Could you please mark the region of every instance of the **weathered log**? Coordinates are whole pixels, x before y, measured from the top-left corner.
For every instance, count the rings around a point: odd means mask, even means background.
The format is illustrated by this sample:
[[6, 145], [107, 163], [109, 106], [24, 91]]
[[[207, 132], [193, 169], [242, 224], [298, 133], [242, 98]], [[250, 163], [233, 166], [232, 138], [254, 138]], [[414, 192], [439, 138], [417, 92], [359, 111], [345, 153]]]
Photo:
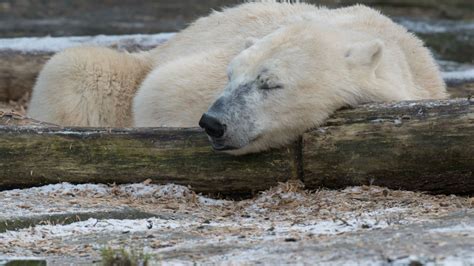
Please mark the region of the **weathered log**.
[[449, 60], [457, 62], [462, 62], [470, 64], [474, 63], [474, 21], [468, 21], [436, 20], [410, 19], [401, 17], [394, 20], [406, 27], [409, 31], [413, 32], [424, 41], [429, 48], [433, 51], [437, 58], [441, 58], [444, 60]]
[[466, 99], [408, 102], [388, 104], [370, 104], [351, 109], [339, 111], [330, 118], [325, 126], [304, 134], [303, 141], [278, 150], [238, 157], [212, 152], [206, 136], [200, 129], [140, 128], [133, 129], [67, 128], [45, 125], [33, 120], [33, 126], [26, 126], [31, 122], [15, 115], [0, 120], [6, 125], [0, 127], [0, 188], [27, 187], [59, 182], [86, 183], [129, 183], [152, 179], [155, 184], [173, 183], [191, 186], [195, 191], [214, 194], [233, 195], [249, 194], [271, 187], [279, 182], [297, 178], [302, 180], [307, 188], [314, 189], [321, 187], [340, 188], [350, 185], [364, 185], [375, 184], [397, 189], [418, 190], [439, 193], [474, 194], [474, 102]]
[[[47, 35], [56, 36], [74, 35], [117, 34], [150, 33], [178, 31], [197, 18], [209, 14], [210, 10], [242, 3], [242, 0], [209, 0], [205, 1], [189, 0], [163, 0], [159, 1], [135, 0], [94, 1], [90, 0], [77, 1], [61, 0], [48, 1], [26, 0], [2, 0], [0, 7], [0, 37], [37, 36], [43, 36]], [[365, 4], [382, 10], [385, 14], [399, 16], [427, 17], [459, 19], [474, 19], [474, 3], [470, 0], [365, 0], [309, 0], [305, 2], [333, 7], [344, 5]]]
[[474, 194], [474, 101], [457, 99], [455, 100], [408, 102], [387, 104], [370, 104], [354, 109], [338, 112], [329, 120], [325, 126], [308, 133], [303, 136], [304, 180], [307, 187], [314, 188], [320, 186], [335, 188], [354, 185], [369, 184], [384, 186], [396, 189], [421, 190], [437, 193], [455, 193]]
[[51, 57], [52, 53], [24, 54], [0, 51], [0, 101], [17, 100], [27, 93], [31, 93], [35, 81], [37, 76], [45, 62]]
[[0, 127], [0, 188], [4, 189], [8, 188], [27, 187], [60, 182], [85, 183], [122, 183], [141, 182], [150, 178], [156, 183], [162, 184], [171, 183], [188, 185], [199, 192], [228, 195], [240, 195], [249, 194], [275, 185], [296, 176], [295, 153], [294, 148], [290, 147], [276, 151], [239, 157], [234, 157], [212, 151], [206, 136], [200, 129], [181, 129], [151, 128], [122, 129], [64, 128], [52, 126], [44, 126], [34, 120], [34, 126], [21, 126], [21, 118], [11, 116], [5, 119], [9, 125]]

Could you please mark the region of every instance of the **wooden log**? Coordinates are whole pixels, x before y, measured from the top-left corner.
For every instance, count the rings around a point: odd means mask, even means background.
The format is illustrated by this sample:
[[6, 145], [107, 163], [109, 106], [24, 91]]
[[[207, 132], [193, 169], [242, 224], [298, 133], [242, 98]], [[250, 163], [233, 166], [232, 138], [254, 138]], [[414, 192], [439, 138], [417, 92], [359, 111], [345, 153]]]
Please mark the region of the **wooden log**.
[[[172, 32], [180, 30], [197, 18], [208, 15], [210, 10], [242, 3], [242, 0], [209, 0], [205, 1], [189, 0], [176, 1], [172, 0], [151, 1], [145, 0], [104, 0], [98, 1], [86, 0], [80, 1], [60, 0], [48, 1], [26, 0], [3, 0], [0, 4], [0, 37], [37, 36], [51, 36], [108, 34], [109, 35], [143, 33]], [[403, 16], [464, 19], [474, 19], [474, 5], [472, 0], [367, 0], [309, 0], [304, 2], [333, 7], [344, 5], [365, 4], [381, 10], [386, 14], [393, 16]]]
[[159, 184], [172, 183], [191, 186], [197, 192], [227, 195], [248, 195], [290, 179], [301, 179], [309, 190], [321, 187], [338, 188], [353, 185], [379, 185], [397, 189], [419, 190], [435, 193], [474, 194], [474, 101], [466, 99], [448, 100], [371, 104], [364, 105], [357, 108], [339, 111], [328, 120], [326, 125], [303, 135], [303, 141], [278, 150], [238, 157], [212, 151], [205, 134], [199, 129], [140, 128], [132, 129], [78, 128], [62, 128], [24, 119], [16, 115], [4, 114], [0, 122], [5, 125], [0, 127], [0, 189], [27, 187], [60, 182], [83, 183], [123, 183], [140, 182], [149, 178]]
[[43, 126], [34, 121], [34, 126], [14, 126], [24, 124], [19, 117], [10, 117], [8, 126], [0, 126], [0, 188], [4, 189], [11, 188], [28, 187], [60, 182], [83, 183], [127, 183], [140, 182], [150, 179], [159, 184], [173, 183], [189, 186], [198, 192], [227, 195], [248, 195], [296, 177], [295, 151], [293, 146], [276, 151], [239, 157], [213, 152], [206, 136], [201, 129], [190, 128], [186, 129], [144, 128], [129, 129], [81, 128], [65, 128], [54, 126]]
[[114, 35], [124, 34], [170, 32], [181, 30], [194, 20], [200, 17], [208, 15], [212, 10], [227, 6], [243, 3], [239, 0], [209, 0], [205, 1], [193, 0], [162, 0], [158, 1], [140, 0], [87, 0], [79, 1], [59, 0], [38, 2], [34, 0], [2, 0], [0, 7], [0, 36], [5, 37], [32, 36], [73, 36], [103, 34]]
[[307, 187], [314, 188], [321, 186], [332, 188], [338, 188], [355, 185], [370, 184], [389, 187], [389, 188], [427, 191], [435, 193], [447, 193], [474, 194], [474, 101], [462, 99], [451, 100], [411, 102], [384, 104], [368, 104], [355, 109], [345, 110], [336, 113], [325, 126], [305, 134], [303, 138], [304, 182]]
[[48, 53], [26, 54], [10, 52], [0, 51], [0, 101], [18, 100], [28, 93], [31, 93], [35, 81], [37, 76], [45, 62], [50, 58], [52, 54]]

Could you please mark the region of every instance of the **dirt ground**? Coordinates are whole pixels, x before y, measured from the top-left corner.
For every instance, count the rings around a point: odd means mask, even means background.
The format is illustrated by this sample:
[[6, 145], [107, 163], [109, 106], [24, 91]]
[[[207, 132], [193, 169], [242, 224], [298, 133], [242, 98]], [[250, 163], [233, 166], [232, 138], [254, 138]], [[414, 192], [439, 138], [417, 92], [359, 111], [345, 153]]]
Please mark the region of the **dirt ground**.
[[[122, 185], [72, 185], [66, 183], [22, 190], [0, 191], [0, 263], [14, 259], [27, 257], [46, 260], [48, 265], [81, 264], [86, 265], [103, 263], [101, 252], [106, 248], [131, 250], [151, 256], [151, 264], [249, 264], [390, 265], [474, 265], [474, 198], [442, 195], [429, 195], [421, 193], [386, 189], [379, 187], [351, 187], [344, 190], [329, 190], [307, 191], [298, 183], [285, 183], [257, 195], [251, 199], [238, 201], [207, 198], [196, 194], [189, 188], [174, 185], [158, 186], [146, 181], [140, 184]], [[25, 114], [28, 96], [18, 101], [0, 104], [0, 111], [14, 111], [20, 114]]]
[[0, 101], [0, 111], [6, 112], [10, 112], [13, 111], [22, 115], [26, 115], [26, 112], [30, 96], [29, 94], [25, 94], [22, 98], [17, 101], [10, 100], [9, 102]]
[[50, 265], [101, 263], [100, 251], [106, 247], [138, 250], [152, 256], [152, 262], [161, 264], [176, 263], [183, 264], [206, 263], [247, 264], [259, 263], [268, 264], [280, 263], [321, 264], [408, 265], [414, 262], [436, 265], [454, 262], [469, 265], [474, 265], [474, 198], [440, 195], [436, 196], [413, 192], [392, 190], [373, 186], [348, 188], [340, 191], [332, 190], [306, 191], [297, 183], [285, 183], [267, 191], [262, 192], [253, 198], [239, 201], [212, 199], [196, 194], [188, 188], [174, 185], [159, 186], [145, 182], [140, 184], [122, 185], [73, 185], [65, 183], [23, 190], [13, 190], [0, 192], [3, 211], [0, 215], [0, 259], [21, 256], [44, 257]]
[[[150, 255], [152, 264], [214, 264], [247, 265], [259, 264], [340, 265], [474, 265], [474, 198], [448, 195], [432, 195], [416, 192], [393, 190], [375, 186], [351, 187], [341, 190], [306, 191], [299, 183], [285, 183], [245, 200], [214, 199], [194, 193], [191, 188], [174, 185], [159, 186], [146, 181], [140, 184], [118, 185], [91, 184], [73, 185], [65, 183], [21, 190], [0, 191], [0, 264], [21, 257], [44, 259], [49, 265], [82, 264], [86, 265], [103, 263], [101, 252], [104, 248], [122, 248]], [[167, 31], [174, 31], [185, 26], [194, 13], [207, 12], [209, 8], [195, 4], [184, 11], [173, 2], [165, 9], [153, 1], [143, 1], [155, 7], [149, 9], [135, 4], [141, 13], [136, 13], [126, 5], [112, 13], [100, 8], [91, 13], [74, 6], [73, 16], [64, 16], [67, 5], [59, 9], [57, 0], [53, 9], [40, 1], [26, 1], [47, 8], [47, 12], [25, 5], [24, 1], [7, 1], [0, 8], [13, 16], [6, 16], [0, 34], [7, 36], [44, 36], [54, 30], [53, 36], [157, 32], [157, 27]], [[401, 6], [394, 6], [392, 14], [405, 16], [398, 21], [421, 36], [440, 58], [462, 62], [439, 61], [445, 78], [454, 92], [452, 97], [466, 97], [474, 92], [472, 46], [473, 34], [471, 21], [407, 19], [408, 14], [447, 18], [471, 18], [473, 13], [464, 7], [452, 7], [444, 4], [430, 9], [415, 7], [413, 13], [409, 13]], [[0, 111], [13, 111], [25, 116], [29, 94], [16, 101], [0, 102]], [[155, 16], [158, 8], [166, 12], [161, 16]], [[113, 23], [97, 23], [96, 18]], [[27, 9], [13, 8], [15, 3]], [[74, 13], [84, 19], [80, 20], [74, 19]], [[21, 17], [29, 12], [37, 15]], [[51, 18], [56, 9], [60, 12]]]

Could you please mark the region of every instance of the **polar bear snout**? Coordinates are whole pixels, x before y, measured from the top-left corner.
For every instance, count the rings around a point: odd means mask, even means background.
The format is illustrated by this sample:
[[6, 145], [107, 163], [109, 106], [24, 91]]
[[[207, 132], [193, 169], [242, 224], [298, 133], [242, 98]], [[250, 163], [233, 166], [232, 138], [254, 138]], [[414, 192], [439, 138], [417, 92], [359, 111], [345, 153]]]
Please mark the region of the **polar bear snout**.
[[208, 136], [214, 150], [219, 151], [227, 151], [237, 149], [233, 146], [228, 144], [228, 139], [225, 138], [224, 135], [226, 132], [227, 126], [221, 122], [215, 117], [206, 113], [204, 113], [201, 118], [199, 122], [199, 126], [204, 129]]
[[228, 126], [222, 122], [215, 116], [208, 112], [203, 114], [199, 122], [199, 126], [204, 129], [207, 134], [210, 141], [213, 149], [217, 151], [223, 151], [228, 152], [233, 151], [239, 149], [241, 145], [236, 142], [232, 132], [228, 132]]
[[218, 119], [206, 113], [204, 113], [201, 118], [199, 122], [199, 126], [204, 129], [209, 136], [213, 138], [221, 138], [224, 134], [226, 130], [226, 125], [221, 123]]

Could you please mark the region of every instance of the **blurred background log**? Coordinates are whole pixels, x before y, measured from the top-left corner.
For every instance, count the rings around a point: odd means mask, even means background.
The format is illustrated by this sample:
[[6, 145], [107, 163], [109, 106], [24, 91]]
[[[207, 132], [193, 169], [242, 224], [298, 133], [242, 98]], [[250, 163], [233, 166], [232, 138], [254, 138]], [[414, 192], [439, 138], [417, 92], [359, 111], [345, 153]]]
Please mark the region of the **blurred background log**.
[[[48, 0], [44, 1], [30, 0], [1, 0], [0, 5], [0, 37], [37, 36], [71, 36], [104, 34], [113, 35], [120, 34], [174, 32], [183, 28], [197, 18], [209, 14], [211, 9], [218, 9], [224, 6], [232, 6], [242, 2], [241, 0], [162, 0], [158, 1], [138, 0], [97, 0], [72, 1], [64, 0]], [[470, 0], [376, 0], [310, 0], [306, 2], [334, 7], [339, 6], [345, 6], [360, 3], [375, 7], [392, 16], [459, 19], [474, 19], [474, 2]]]

